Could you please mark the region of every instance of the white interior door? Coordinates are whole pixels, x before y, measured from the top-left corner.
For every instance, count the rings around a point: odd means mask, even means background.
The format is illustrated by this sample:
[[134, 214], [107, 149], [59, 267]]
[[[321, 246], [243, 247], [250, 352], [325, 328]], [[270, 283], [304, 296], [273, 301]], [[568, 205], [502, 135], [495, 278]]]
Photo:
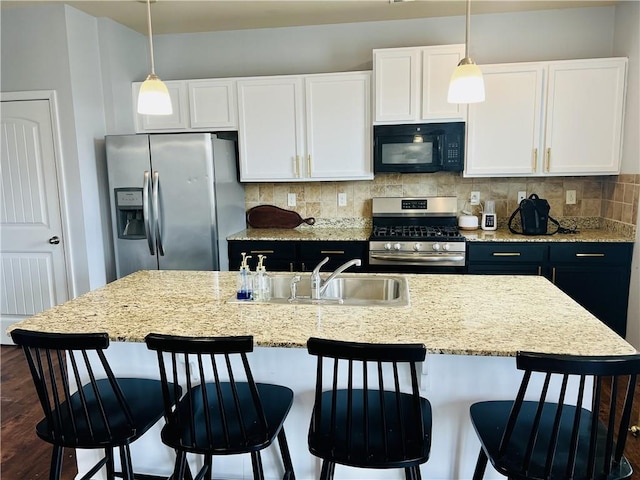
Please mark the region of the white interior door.
[[0, 135], [0, 297], [1, 344], [13, 343], [5, 332], [9, 325], [68, 300], [68, 289], [57, 174], [50, 102], [46, 100], [31, 100], [27, 101], [2, 101]]

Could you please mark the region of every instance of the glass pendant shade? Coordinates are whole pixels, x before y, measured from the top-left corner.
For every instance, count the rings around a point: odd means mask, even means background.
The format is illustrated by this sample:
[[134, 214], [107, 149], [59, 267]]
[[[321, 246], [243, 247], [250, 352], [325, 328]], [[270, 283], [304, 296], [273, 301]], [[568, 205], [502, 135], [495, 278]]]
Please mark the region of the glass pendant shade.
[[448, 103], [476, 103], [485, 101], [485, 93], [484, 82], [481, 70], [470, 58], [466, 57], [458, 64], [451, 77], [448, 94]]
[[147, 0], [147, 14], [148, 34], [150, 55], [151, 67], [151, 72], [141, 86], [138, 96], [137, 112], [140, 114], [151, 115], [171, 115], [173, 112], [171, 100], [168, 90], [166, 86], [155, 73], [154, 55], [153, 48], [153, 40], [150, 4], [152, 0]]
[[138, 97], [137, 111], [141, 114], [152, 115], [171, 115], [173, 112], [171, 100], [167, 87], [156, 74], [149, 74], [141, 86]]

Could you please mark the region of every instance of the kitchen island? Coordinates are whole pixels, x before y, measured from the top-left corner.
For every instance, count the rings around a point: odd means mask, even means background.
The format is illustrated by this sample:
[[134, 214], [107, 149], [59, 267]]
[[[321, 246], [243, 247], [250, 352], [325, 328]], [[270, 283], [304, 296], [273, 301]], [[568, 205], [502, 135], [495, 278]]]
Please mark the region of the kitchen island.
[[[254, 335], [256, 350], [250, 357], [256, 380], [285, 384], [296, 392], [294, 405], [285, 425], [298, 480], [317, 479], [320, 463], [307, 452], [306, 437], [313, 397], [314, 359], [304, 349], [309, 336], [365, 342], [424, 343], [428, 352], [420, 380], [422, 394], [431, 400], [434, 411], [432, 458], [421, 468], [425, 479], [470, 479], [479, 446], [468, 420], [468, 405], [479, 400], [514, 397], [520, 377], [513, 356], [520, 350], [587, 355], [630, 354], [636, 350], [545, 278], [532, 276], [407, 275], [410, 295], [409, 307], [356, 307], [333, 305], [226, 303], [235, 294], [235, 272], [140, 271], [21, 322], [14, 327], [55, 332], [106, 331], [113, 341], [107, 353], [117, 375], [158, 377], [156, 357], [141, 343], [149, 332], [193, 336]], [[174, 453], [159, 444], [159, 425], [132, 446], [134, 468], [141, 473], [169, 475]], [[230, 457], [214, 461], [216, 478], [242, 479], [251, 477], [250, 459]], [[336, 478], [382, 479], [403, 478], [400, 472], [336, 468]], [[267, 479], [282, 477], [276, 451], [263, 455]], [[93, 458], [93, 452], [77, 452], [79, 471], [83, 472]], [[492, 471], [485, 478], [501, 478]]]

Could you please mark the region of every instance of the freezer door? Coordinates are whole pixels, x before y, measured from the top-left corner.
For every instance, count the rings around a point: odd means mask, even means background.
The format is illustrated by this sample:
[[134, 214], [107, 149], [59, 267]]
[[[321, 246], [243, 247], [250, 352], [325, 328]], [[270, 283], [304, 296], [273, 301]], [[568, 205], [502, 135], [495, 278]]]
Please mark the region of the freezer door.
[[156, 234], [159, 254], [158, 259], [160, 269], [179, 270], [214, 270], [218, 268], [218, 259], [215, 241], [214, 188], [214, 172], [211, 135], [206, 133], [166, 135], [150, 135], [153, 185], [152, 197], [157, 200], [155, 207], [157, 222]]
[[116, 273], [118, 278], [139, 270], [156, 270], [158, 266], [154, 238], [152, 234], [153, 230], [151, 205], [149, 201], [151, 190], [151, 168], [149, 146], [149, 137], [145, 135], [119, 135], [105, 137], [113, 236], [116, 262]]

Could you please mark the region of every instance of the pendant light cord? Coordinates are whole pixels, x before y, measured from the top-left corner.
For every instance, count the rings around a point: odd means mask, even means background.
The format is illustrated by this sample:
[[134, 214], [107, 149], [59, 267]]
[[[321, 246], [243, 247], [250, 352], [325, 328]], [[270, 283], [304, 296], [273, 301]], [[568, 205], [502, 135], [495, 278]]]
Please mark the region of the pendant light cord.
[[152, 33], [151, 10], [150, 4], [150, 0], [147, 0], [147, 16], [148, 24], [149, 44], [150, 52], [151, 70], [151, 74], [155, 75], [154, 56], [153, 48]]
[[466, 19], [465, 45], [465, 57], [468, 58], [469, 56], [469, 49], [470, 27], [470, 18], [471, 4], [471, 0], [467, 0]]

